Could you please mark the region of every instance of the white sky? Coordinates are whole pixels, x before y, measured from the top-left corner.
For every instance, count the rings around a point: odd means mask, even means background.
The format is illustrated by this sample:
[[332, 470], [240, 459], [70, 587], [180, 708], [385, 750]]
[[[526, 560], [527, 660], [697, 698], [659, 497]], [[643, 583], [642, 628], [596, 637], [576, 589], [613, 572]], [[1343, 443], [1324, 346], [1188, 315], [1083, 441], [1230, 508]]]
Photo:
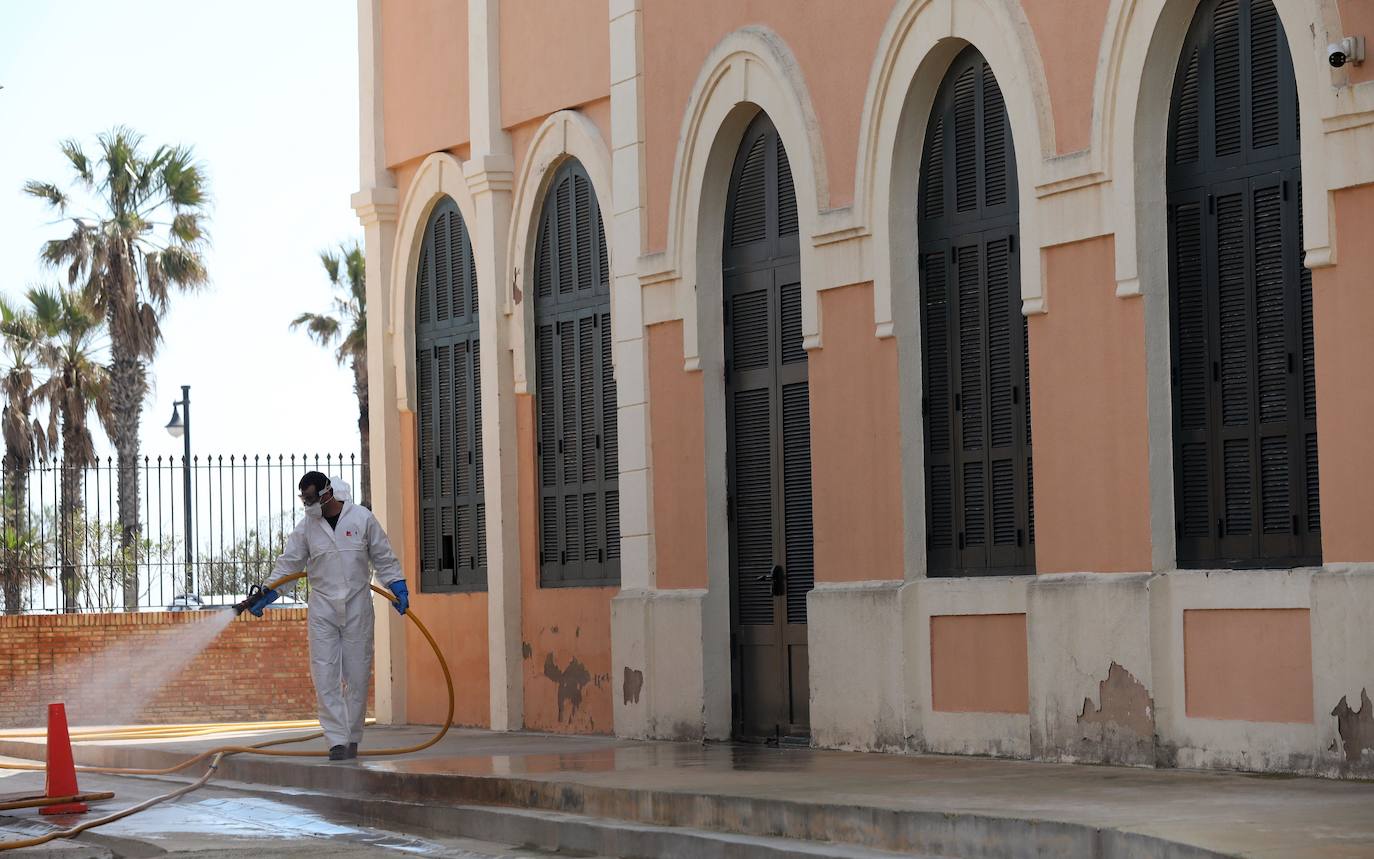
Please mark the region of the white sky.
[[[207, 169], [213, 198], [208, 259], [211, 287], [200, 294], [178, 296], [162, 324], [165, 341], [149, 375], [152, 389], [143, 412], [142, 441], [145, 455], [181, 455], [182, 443], [164, 431], [182, 384], [191, 384], [193, 454], [358, 452], [357, 411], [350, 372], [337, 367], [332, 353], [286, 327], [298, 312], [330, 310], [330, 291], [317, 251], [363, 234], [348, 199], [358, 184], [356, 3], [352, 0], [123, 0], [0, 0], [0, 292], [19, 302], [28, 285], [60, 281], [37, 260], [42, 242], [66, 233], [41, 203], [20, 193], [27, 178], [67, 184], [71, 170], [56, 148], [63, 138], [77, 137], [91, 155], [97, 133], [123, 123], [145, 134], [147, 145], [189, 143]], [[102, 433], [96, 432], [99, 451], [113, 454]]]

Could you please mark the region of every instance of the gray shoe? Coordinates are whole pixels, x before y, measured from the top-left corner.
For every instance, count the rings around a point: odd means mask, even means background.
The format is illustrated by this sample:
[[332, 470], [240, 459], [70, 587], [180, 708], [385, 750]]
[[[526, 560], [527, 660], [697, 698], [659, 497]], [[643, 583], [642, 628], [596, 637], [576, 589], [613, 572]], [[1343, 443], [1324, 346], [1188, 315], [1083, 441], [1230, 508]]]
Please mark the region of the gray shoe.
[[356, 759], [358, 755], [358, 743], [352, 742], [347, 745], [345, 756], [346, 759]]
[[348, 759], [348, 749], [343, 745], [335, 745], [330, 748], [329, 753], [329, 761], [340, 761]]

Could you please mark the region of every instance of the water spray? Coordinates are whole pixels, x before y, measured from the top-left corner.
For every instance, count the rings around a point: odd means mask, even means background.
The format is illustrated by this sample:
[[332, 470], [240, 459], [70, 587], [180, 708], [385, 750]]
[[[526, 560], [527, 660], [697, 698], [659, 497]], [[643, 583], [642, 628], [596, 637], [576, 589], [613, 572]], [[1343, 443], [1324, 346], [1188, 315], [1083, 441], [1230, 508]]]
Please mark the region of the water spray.
[[[150, 799], [131, 807], [104, 817], [84, 822], [70, 829], [53, 831], [43, 836], [17, 841], [0, 842], [0, 851], [38, 846], [60, 838], [69, 838], [93, 828], [113, 822], [163, 802], [186, 795], [207, 783], [213, 775], [224, 757], [235, 754], [252, 754], [285, 757], [327, 757], [328, 751], [283, 750], [270, 747], [310, 741], [323, 737], [323, 731], [300, 737], [272, 740], [246, 746], [230, 745], [207, 750], [171, 767], [149, 768], [77, 767], [76, 772], [93, 774], [159, 776], [175, 774], [208, 759], [210, 763], [205, 773], [195, 781], [176, 790]], [[416, 753], [437, 744], [448, 732], [455, 708], [455, 692], [449, 667], [433, 635], [411, 609], [404, 615], [418, 628], [435, 654], [444, 677], [448, 695], [447, 713], [437, 732], [425, 742], [406, 747], [391, 749], [359, 750], [359, 756], [397, 756]], [[255, 585], [246, 599], [232, 608], [238, 616], [267, 590], [276, 590], [305, 576], [303, 571], [285, 576], [264, 586]], [[46, 766], [39, 764], [18, 764], [0, 763], [0, 769], [42, 771]], [[394, 604], [397, 600], [393, 593], [371, 584], [370, 589]], [[52, 801], [71, 802], [71, 797], [57, 797]]]

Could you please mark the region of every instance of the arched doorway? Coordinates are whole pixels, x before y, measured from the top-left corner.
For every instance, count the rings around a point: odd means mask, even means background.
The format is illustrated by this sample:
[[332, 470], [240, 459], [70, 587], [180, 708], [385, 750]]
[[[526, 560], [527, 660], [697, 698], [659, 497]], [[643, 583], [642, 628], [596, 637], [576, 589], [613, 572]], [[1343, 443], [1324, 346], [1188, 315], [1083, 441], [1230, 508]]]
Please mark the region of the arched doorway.
[[801, 281], [797, 207], [787, 153], [772, 121], [762, 112], [747, 128], [732, 170], [727, 202], [723, 260], [724, 321], [730, 540], [733, 713], [735, 736], [749, 740], [805, 736], [809, 731], [809, 696], [805, 598], [814, 585], [808, 368], [801, 323]]
[[1178, 566], [1183, 567], [1288, 567], [1321, 563], [1311, 278], [1303, 264], [1297, 87], [1282, 25], [1271, 0], [1204, 0], [1196, 11], [1178, 63], [1171, 102], [1167, 176], [1174, 461]]
[[925, 136], [918, 199], [918, 234], [923, 354], [928, 574], [932, 576], [1001, 575], [1034, 573], [1034, 524], [1027, 325], [1021, 312], [1018, 249], [1019, 210], [1013, 141], [1004, 102], [992, 69], [978, 50], [970, 46], [955, 58], [937, 94]]

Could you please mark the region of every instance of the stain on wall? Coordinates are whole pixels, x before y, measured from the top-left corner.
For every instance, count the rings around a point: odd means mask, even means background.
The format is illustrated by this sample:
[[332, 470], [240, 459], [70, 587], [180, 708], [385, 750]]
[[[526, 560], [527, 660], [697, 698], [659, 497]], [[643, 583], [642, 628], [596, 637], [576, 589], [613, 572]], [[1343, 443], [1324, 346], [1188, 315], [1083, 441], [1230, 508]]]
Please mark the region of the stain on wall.
[[626, 705], [639, 703], [644, 681], [643, 671], [632, 669], [627, 666], [624, 668], [623, 689], [624, 701]]
[[1364, 754], [1368, 752], [1374, 755], [1374, 707], [1366, 690], [1361, 689], [1361, 707], [1353, 711], [1344, 695], [1330, 714], [1337, 718], [1338, 731], [1346, 764], [1350, 766], [1357, 766], [1361, 764]]

